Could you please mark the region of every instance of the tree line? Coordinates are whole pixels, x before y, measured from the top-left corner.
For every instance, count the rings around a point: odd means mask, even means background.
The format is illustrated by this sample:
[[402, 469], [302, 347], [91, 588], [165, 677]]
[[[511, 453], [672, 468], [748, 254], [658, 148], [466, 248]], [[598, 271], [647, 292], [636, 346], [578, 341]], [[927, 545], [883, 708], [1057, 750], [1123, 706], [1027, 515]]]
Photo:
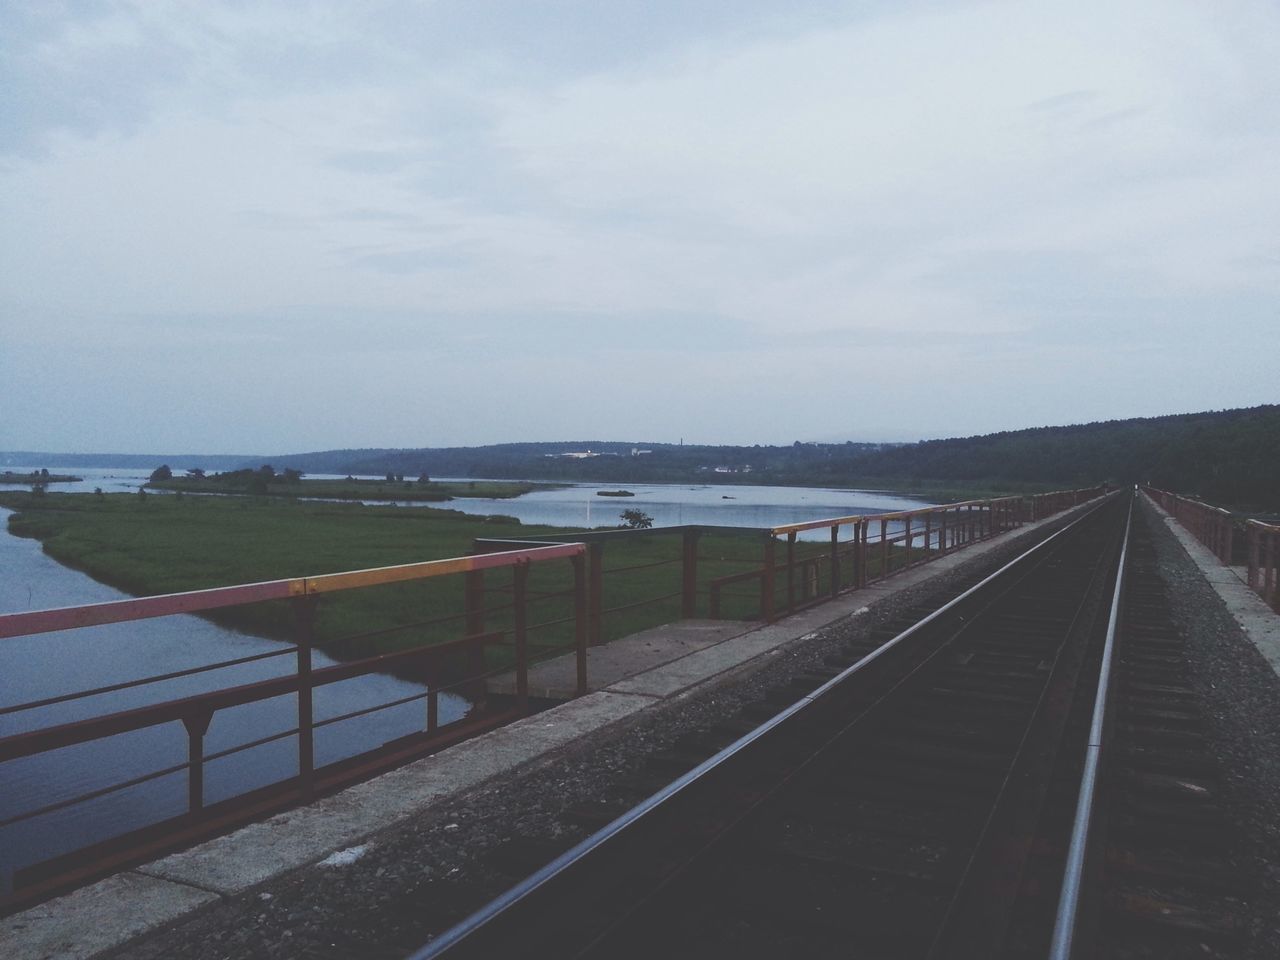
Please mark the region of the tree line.
[[[1228, 506], [1261, 511], [1280, 510], [1280, 404], [1249, 408], [1046, 427], [904, 444], [816, 443], [741, 446], [580, 441], [405, 450], [347, 450], [278, 458], [315, 471], [366, 474], [396, 473], [576, 481], [693, 482], [791, 484], [902, 488], [940, 486], [1012, 492], [1109, 483], [1147, 483]], [[588, 451], [596, 456], [572, 459], [563, 453]], [[636, 446], [649, 452], [633, 456]]]

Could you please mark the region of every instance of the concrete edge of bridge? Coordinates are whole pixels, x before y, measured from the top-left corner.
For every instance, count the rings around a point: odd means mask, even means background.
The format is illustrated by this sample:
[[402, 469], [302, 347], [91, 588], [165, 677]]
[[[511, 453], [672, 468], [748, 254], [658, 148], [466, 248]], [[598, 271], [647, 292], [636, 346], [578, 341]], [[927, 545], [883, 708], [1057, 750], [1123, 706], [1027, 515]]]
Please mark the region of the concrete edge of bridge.
[[1247, 567], [1225, 565], [1206, 547], [1197, 540], [1187, 529], [1144, 492], [1140, 496], [1144, 504], [1163, 520], [1170, 531], [1222, 601], [1249, 641], [1259, 652], [1276, 674], [1280, 677], [1280, 618], [1247, 583]]
[[85, 960], [187, 919], [198, 912], [289, 873], [330, 860], [361, 856], [380, 834], [497, 778], [548, 764], [587, 735], [604, 733], [636, 720], [645, 711], [735, 681], [762, 668], [830, 624], [868, 612], [872, 606], [1090, 506], [1085, 505], [1021, 527], [769, 624], [756, 624], [738, 634], [627, 677], [607, 687], [457, 745], [303, 807], [286, 811], [206, 842], [112, 876], [4, 919], [0, 940], [6, 960]]

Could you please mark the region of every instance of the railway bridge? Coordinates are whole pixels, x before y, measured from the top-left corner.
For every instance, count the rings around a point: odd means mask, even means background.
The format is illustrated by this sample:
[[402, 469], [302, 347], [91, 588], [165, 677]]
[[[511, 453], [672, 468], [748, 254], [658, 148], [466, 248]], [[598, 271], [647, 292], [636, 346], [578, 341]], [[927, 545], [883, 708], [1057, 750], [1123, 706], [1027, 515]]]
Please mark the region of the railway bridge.
[[[273, 598], [290, 606], [298, 624], [297, 670], [270, 680], [0, 741], [0, 762], [153, 725], [181, 723], [187, 735], [188, 810], [137, 835], [31, 871], [13, 891], [3, 939], [7, 957], [385, 956], [389, 957], [794, 955], [892, 957], [1272, 956], [1280, 940], [1280, 897], [1265, 864], [1275, 843], [1280, 772], [1280, 618], [1274, 612], [1280, 529], [1262, 522], [1236, 527], [1213, 508], [1159, 491], [1097, 490], [773, 528], [751, 538], [706, 528], [652, 533], [636, 553], [633, 539], [611, 534], [535, 542], [477, 542], [471, 558], [45, 614], [45, 620], [0, 618], [0, 635]], [[317, 604], [342, 590], [412, 584], [438, 576], [460, 579], [459, 638], [310, 671], [307, 661]], [[266, 696], [296, 699], [295, 766], [273, 787], [230, 802], [205, 803], [202, 717]], [[352, 758], [316, 764], [314, 691], [369, 670], [410, 669], [422, 683], [423, 729]], [[474, 706], [466, 719], [442, 724], [438, 698], [462, 690]], [[672, 590], [637, 600], [618, 584], [650, 581], [651, 570], [667, 571]], [[633, 610], [648, 609], [657, 623], [635, 632]]]

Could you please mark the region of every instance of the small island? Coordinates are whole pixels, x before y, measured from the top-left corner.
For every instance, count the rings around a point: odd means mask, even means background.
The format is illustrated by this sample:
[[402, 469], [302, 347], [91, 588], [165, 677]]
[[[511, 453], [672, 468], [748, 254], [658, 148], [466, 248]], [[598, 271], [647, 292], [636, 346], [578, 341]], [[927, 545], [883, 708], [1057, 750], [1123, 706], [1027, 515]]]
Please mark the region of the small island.
[[614, 497], [632, 497], [636, 495], [632, 492], [627, 490], [620, 489], [618, 490], [605, 490], [597, 491], [597, 496]]
[[270, 465], [207, 475], [200, 469], [187, 470], [187, 476], [177, 477], [166, 464], [154, 470], [145, 486], [149, 489], [186, 493], [261, 496], [306, 499], [420, 502], [444, 502], [458, 498], [509, 499], [537, 490], [555, 489], [564, 485], [518, 481], [432, 481], [425, 473], [414, 479], [391, 473], [383, 479], [356, 478], [350, 475], [344, 479], [309, 479], [299, 471], [290, 469], [277, 473]]
[[19, 473], [11, 471], [0, 472], [0, 484], [22, 484], [26, 485], [35, 484], [64, 483], [81, 481], [81, 477], [69, 475], [50, 474], [47, 469], [28, 473]]

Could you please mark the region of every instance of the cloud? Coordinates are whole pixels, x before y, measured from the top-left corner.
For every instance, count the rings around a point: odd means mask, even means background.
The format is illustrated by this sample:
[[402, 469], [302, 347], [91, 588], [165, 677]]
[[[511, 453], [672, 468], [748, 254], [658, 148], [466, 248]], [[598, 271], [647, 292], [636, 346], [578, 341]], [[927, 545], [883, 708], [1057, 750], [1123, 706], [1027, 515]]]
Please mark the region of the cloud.
[[[694, 403], [706, 405], [705, 433], [764, 440], [842, 432], [816, 423], [797, 384], [823, 384], [825, 417], [852, 410], [881, 437], [946, 421], [960, 431], [1018, 425], [1017, 416], [1075, 420], [1067, 374], [1045, 374], [1037, 397], [1036, 367], [1057, 358], [1099, 371], [1099, 404], [1143, 389], [1188, 408], [1254, 401], [1269, 314], [1280, 289], [1273, 225], [1280, 220], [1280, 100], [1260, 95], [1280, 82], [1280, 14], [1269, 3], [1233, 2], [1228, 16], [1194, 3], [813, 4], [791, 11], [766, 2], [600, 6], [569, 0], [553, 9], [516, 3], [351, 5], [310, 4], [10, 5], [0, 15], [0, 199], [8, 217], [0, 241], [0, 348], [30, 364], [55, 343], [77, 358], [63, 389], [131, 389], [110, 371], [126, 355], [152, 394], [188, 377], [210, 396], [245, 370], [264, 381], [252, 403], [228, 390], [227, 409], [249, 430], [277, 430], [260, 415], [287, 388], [328, 409], [302, 369], [272, 376], [271, 362], [309, 365], [311, 377], [349, 379], [348, 411], [330, 416], [360, 444], [359, 423], [388, 415], [357, 400], [362, 389], [384, 391], [412, 408], [423, 389], [437, 406], [489, 381], [540, 399], [521, 404], [504, 437], [587, 435], [614, 422], [636, 437], [680, 431]], [[1146, 340], [1166, 351], [1163, 369], [1193, 369], [1198, 351], [1169, 346], [1169, 330], [1190, 339], [1205, 317], [1245, 354], [1237, 378], [1196, 378], [1170, 389], [1129, 350]], [[456, 415], [450, 442], [504, 438], [501, 404]], [[117, 427], [104, 412], [99, 431], [155, 430], [166, 412], [139, 401]], [[931, 389], [909, 403], [882, 404], [902, 384], [904, 362]], [[604, 377], [608, 399], [577, 409], [583, 382]], [[30, 448], [58, 422], [32, 414]], [[4, 401], [31, 378], [21, 370], [1, 388]], [[1125, 353], [1093, 363], [1119, 337]], [[248, 436], [231, 447], [271, 447]]]

